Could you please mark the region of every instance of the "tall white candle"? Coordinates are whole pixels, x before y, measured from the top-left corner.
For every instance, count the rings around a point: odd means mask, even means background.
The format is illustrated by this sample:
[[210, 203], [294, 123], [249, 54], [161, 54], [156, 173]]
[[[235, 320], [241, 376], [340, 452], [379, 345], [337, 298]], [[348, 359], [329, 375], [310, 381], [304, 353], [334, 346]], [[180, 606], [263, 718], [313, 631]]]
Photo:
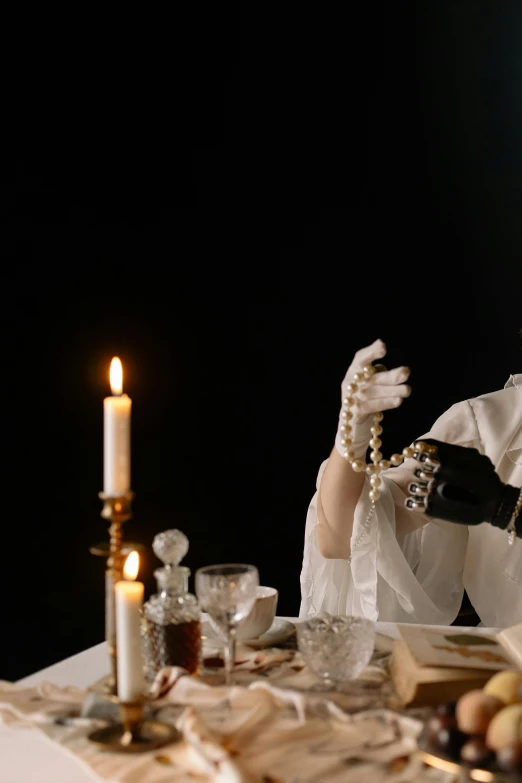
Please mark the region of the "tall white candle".
[[132, 401], [126, 394], [122, 394], [123, 371], [120, 359], [116, 357], [111, 361], [110, 378], [112, 396], [104, 398], [104, 492], [108, 495], [122, 495], [130, 491], [130, 432], [131, 410]]
[[143, 604], [144, 590], [144, 583], [133, 581], [137, 574], [139, 566], [139, 556], [137, 552], [132, 552], [127, 558], [124, 568], [124, 580], [116, 582], [115, 589], [117, 663], [117, 689], [119, 699], [123, 702], [135, 701], [143, 696], [145, 685], [144, 679], [140, 629], [140, 612]]

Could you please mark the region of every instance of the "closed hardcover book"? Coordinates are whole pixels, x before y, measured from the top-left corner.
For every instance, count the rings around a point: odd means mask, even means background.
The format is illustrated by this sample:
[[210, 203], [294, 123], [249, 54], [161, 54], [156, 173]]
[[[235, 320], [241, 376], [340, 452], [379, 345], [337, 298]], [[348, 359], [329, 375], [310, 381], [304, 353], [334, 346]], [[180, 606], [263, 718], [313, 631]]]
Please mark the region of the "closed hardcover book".
[[400, 639], [394, 642], [389, 664], [390, 674], [398, 697], [405, 706], [428, 706], [454, 700], [468, 690], [482, 687], [497, 670], [522, 668], [522, 624], [490, 636], [478, 630], [434, 629], [421, 626], [399, 625]]

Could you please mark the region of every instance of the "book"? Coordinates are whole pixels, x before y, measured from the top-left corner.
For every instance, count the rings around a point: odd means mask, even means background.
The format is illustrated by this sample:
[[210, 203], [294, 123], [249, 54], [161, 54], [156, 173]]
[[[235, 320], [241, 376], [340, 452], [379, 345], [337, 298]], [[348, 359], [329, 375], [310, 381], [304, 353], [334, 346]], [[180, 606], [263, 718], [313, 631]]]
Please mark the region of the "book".
[[400, 639], [393, 642], [389, 665], [390, 674], [398, 697], [405, 706], [428, 706], [458, 699], [460, 695], [469, 690], [482, 687], [496, 671], [508, 669], [522, 669], [522, 623], [493, 634], [486, 634], [479, 629], [461, 631], [458, 627], [443, 629], [423, 626], [398, 624]]

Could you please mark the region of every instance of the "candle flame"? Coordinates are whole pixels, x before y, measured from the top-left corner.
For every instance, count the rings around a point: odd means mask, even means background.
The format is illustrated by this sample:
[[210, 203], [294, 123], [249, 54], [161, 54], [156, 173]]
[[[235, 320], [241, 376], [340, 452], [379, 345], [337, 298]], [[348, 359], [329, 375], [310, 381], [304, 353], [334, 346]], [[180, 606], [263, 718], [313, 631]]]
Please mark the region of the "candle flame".
[[111, 390], [113, 395], [122, 395], [123, 379], [123, 373], [121, 360], [117, 357], [114, 357], [111, 362], [110, 369], [110, 382]]
[[139, 569], [139, 555], [137, 551], [133, 551], [127, 556], [124, 566], [123, 573], [125, 580], [135, 580], [137, 576]]

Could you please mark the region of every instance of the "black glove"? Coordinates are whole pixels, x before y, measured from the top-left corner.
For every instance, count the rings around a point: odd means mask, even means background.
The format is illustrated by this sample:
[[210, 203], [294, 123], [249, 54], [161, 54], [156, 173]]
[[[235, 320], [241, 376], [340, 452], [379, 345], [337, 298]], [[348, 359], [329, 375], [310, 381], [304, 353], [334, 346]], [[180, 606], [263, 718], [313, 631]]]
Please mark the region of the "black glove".
[[[409, 487], [411, 494], [406, 501], [406, 506], [410, 509], [423, 512], [432, 517], [468, 525], [474, 525], [487, 522], [505, 529], [513, 515], [521, 490], [501, 482], [490, 459], [473, 448], [469, 448], [430, 439], [414, 443], [414, 457], [420, 464], [414, 472], [416, 479]], [[522, 535], [522, 515], [518, 514], [517, 535]]]

